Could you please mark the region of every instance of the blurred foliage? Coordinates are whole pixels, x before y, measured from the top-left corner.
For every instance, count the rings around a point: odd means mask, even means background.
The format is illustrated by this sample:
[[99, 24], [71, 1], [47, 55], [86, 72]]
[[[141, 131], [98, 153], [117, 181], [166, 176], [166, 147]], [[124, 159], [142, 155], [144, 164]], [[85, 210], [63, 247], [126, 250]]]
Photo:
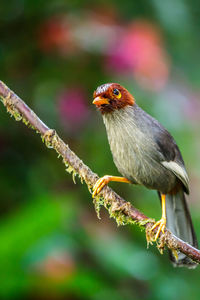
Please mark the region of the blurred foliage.
[[[172, 1], [148, 0], [134, 1], [130, 0], [80, 1], [52, 0], [48, 1], [30, 0], [2, 1], [0, 8], [0, 61], [1, 79], [23, 99], [41, 118], [49, 126], [56, 129], [59, 134], [84, 161], [88, 165], [101, 176], [107, 174], [118, 174], [113, 162], [101, 117], [91, 105], [93, 90], [99, 85], [106, 82], [119, 82], [127, 87], [134, 95], [139, 105], [159, 120], [172, 132], [182, 151], [190, 177], [190, 205], [197, 236], [200, 237], [199, 199], [200, 165], [199, 156], [200, 142], [200, 100], [199, 81], [200, 77], [199, 56], [200, 3], [196, 1], [178, 0]], [[86, 187], [79, 182], [75, 185], [54, 152], [46, 149], [37, 135], [22, 124], [11, 119], [2, 106], [0, 112], [0, 188], [1, 192], [0, 213], [1, 217], [0, 224], [0, 299], [89, 299], [95, 300], [102, 299], [128, 300], [133, 299], [199, 299], [199, 282], [200, 270], [174, 269], [169, 262], [166, 252], [162, 257], [155, 248], [146, 249], [145, 233], [135, 226], [117, 228], [114, 221], [109, 219], [106, 212], [101, 211], [101, 221], [96, 218], [91, 197]], [[112, 186], [124, 197], [150, 217], [159, 218], [161, 212], [156, 192], [144, 188], [113, 183]]]

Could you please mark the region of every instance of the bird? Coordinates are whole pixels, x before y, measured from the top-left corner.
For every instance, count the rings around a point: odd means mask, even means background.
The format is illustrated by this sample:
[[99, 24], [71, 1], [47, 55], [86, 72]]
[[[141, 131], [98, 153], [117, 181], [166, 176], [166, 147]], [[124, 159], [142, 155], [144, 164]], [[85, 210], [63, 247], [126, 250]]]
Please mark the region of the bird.
[[[159, 237], [161, 232], [165, 233], [165, 228], [168, 228], [174, 235], [193, 246], [197, 248], [198, 244], [185, 195], [189, 193], [189, 181], [184, 162], [180, 151], [173, 137], [158, 121], [143, 110], [136, 103], [135, 99], [129, 91], [118, 83], [107, 83], [100, 86], [94, 91], [93, 98], [93, 103], [101, 113], [106, 130], [108, 139], [114, 162], [118, 170], [122, 177], [116, 176], [106, 175], [96, 181], [93, 190], [93, 198], [98, 195], [105, 185], [112, 181], [128, 183], [135, 185], [141, 185], [157, 191], [161, 202], [162, 212], [162, 216], [160, 220], [154, 223], [151, 230], [157, 229], [154, 239], [155, 242]], [[170, 250], [170, 258], [174, 266], [185, 266], [193, 269], [197, 264], [184, 254], [179, 251], [176, 253]]]

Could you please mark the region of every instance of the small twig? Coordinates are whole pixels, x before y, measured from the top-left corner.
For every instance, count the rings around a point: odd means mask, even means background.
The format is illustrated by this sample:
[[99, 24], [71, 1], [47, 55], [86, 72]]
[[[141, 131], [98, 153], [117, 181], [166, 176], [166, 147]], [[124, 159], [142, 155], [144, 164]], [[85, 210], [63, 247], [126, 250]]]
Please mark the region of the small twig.
[[[55, 130], [49, 129], [27, 105], [12, 91], [0, 80], [0, 97], [7, 110], [17, 121], [22, 120], [25, 124], [30, 126], [38, 132], [49, 148], [53, 148], [63, 159], [64, 164], [67, 166], [67, 171], [71, 173], [72, 172], [74, 177], [77, 174], [87, 185], [90, 192], [98, 178], [97, 174], [93, 173], [89, 167], [83, 163], [75, 153], [71, 151], [69, 147], [64, 142], [57, 134]], [[152, 225], [153, 221], [138, 210], [131, 204], [123, 199], [110, 188], [105, 186], [99, 195], [99, 197], [94, 198], [94, 203], [98, 214], [101, 204], [109, 211], [111, 217], [115, 218], [118, 224], [125, 224], [136, 223], [148, 230]], [[162, 248], [164, 244], [171, 249], [180, 251], [196, 262], [200, 264], [200, 251], [173, 235], [170, 231], [166, 229], [165, 234], [161, 234]]]

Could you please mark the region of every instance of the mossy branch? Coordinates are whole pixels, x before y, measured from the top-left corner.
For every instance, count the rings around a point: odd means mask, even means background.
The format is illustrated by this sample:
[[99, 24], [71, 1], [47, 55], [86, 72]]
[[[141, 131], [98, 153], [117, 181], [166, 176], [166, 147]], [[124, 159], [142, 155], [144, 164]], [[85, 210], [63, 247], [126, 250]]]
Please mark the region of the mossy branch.
[[[53, 148], [62, 158], [68, 172], [72, 174], [74, 179], [77, 174], [80, 177], [81, 181], [86, 183], [90, 192], [91, 192], [95, 183], [99, 178], [97, 174], [93, 173], [89, 167], [83, 163], [80, 159], [58, 135], [54, 129], [48, 128], [30, 108], [12, 91], [0, 80], [0, 97], [2, 102], [10, 114], [15, 117], [16, 121], [21, 121], [33, 129], [40, 134], [42, 139], [48, 148]], [[101, 206], [103, 206], [108, 210], [110, 217], [115, 218], [118, 225], [137, 224], [146, 229], [147, 239], [151, 240], [149, 237], [150, 229], [153, 223], [153, 220], [149, 218], [135, 208], [131, 203], [124, 200], [110, 188], [105, 186], [97, 198], [96, 196], [93, 201], [99, 218], [99, 211]], [[166, 229], [164, 234], [161, 234], [160, 239], [160, 243], [157, 245], [162, 254], [165, 245], [173, 251], [180, 251], [198, 263], [200, 263], [200, 251], [179, 239]]]

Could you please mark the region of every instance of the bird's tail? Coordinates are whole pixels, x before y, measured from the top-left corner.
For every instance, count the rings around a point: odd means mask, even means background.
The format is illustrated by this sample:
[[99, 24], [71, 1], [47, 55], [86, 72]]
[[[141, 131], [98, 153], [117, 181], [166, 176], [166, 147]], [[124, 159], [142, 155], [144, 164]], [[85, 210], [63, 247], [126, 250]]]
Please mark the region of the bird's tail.
[[[184, 193], [182, 189], [175, 194], [166, 194], [166, 210], [167, 222], [166, 226], [174, 235], [193, 246], [197, 248], [198, 246], [196, 235], [193, 226], [190, 214]], [[194, 262], [184, 254], [178, 251], [178, 260], [170, 250], [170, 258], [174, 266], [185, 266], [189, 268], [194, 268], [197, 264]]]

